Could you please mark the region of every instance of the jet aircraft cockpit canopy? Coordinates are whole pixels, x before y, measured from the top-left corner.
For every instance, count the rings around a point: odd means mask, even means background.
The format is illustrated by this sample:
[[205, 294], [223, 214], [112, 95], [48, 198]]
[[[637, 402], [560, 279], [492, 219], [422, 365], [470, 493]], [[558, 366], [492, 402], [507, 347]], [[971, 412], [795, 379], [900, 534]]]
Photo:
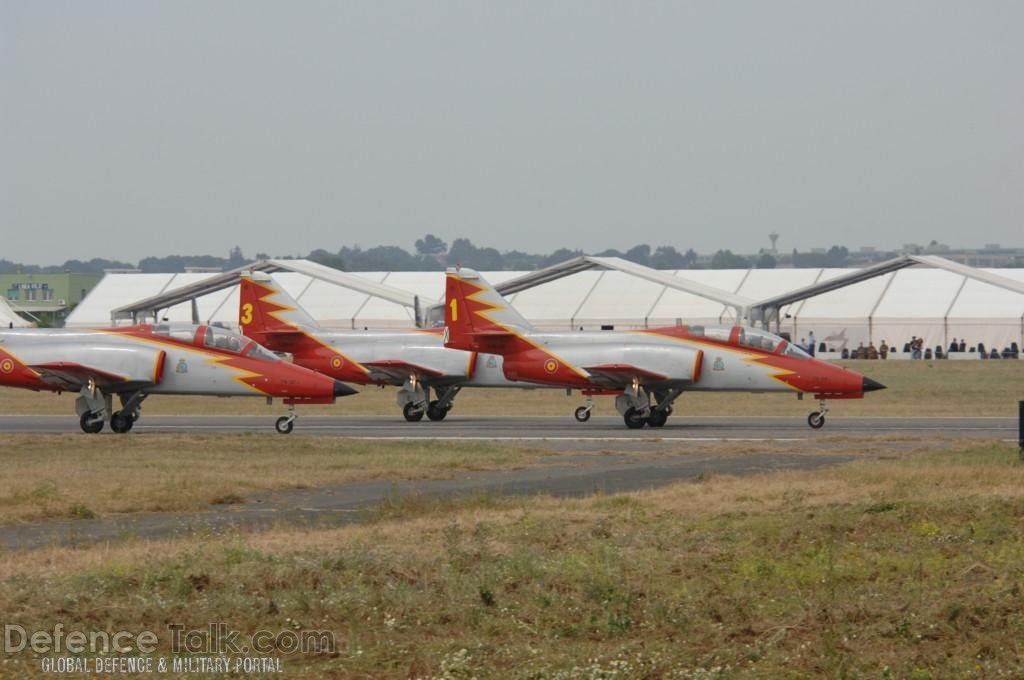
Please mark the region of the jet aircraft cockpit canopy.
[[280, 361], [279, 357], [261, 345], [253, 341], [252, 340], [243, 352], [244, 355], [250, 358], [267, 361]]
[[181, 325], [159, 324], [152, 327], [152, 332], [157, 335], [160, 335], [184, 342], [193, 343], [195, 339], [197, 331], [202, 328], [194, 325]]
[[738, 341], [740, 345], [773, 353], [779, 352], [787, 356], [795, 358], [810, 358], [810, 356], [799, 347], [779, 336], [763, 330], [747, 327], [738, 327]]
[[810, 358], [810, 356], [799, 347], [779, 336], [763, 330], [742, 326], [711, 326], [691, 325], [686, 327], [686, 333], [692, 337], [701, 337], [717, 341], [751, 348], [770, 353], [778, 353], [796, 358]]
[[204, 343], [206, 347], [214, 348], [238, 353], [248, 344], [249, 340], [224, 328], [215, 326], [207, 326]]
[[740, 327], [739, 344], [744, 346], [769, 352], [774, 352], [784, 340], [780, 337], [767, 332], [752, 328]]
[[192, 344], [243, 355], [249, 358], [265, 361], [278, 361], [279, 357], [254, 341], [241, 335], [222, 327], [213, 325], [207, 326], [181, 325], [160, 324], [153, 327], [153, 333]]

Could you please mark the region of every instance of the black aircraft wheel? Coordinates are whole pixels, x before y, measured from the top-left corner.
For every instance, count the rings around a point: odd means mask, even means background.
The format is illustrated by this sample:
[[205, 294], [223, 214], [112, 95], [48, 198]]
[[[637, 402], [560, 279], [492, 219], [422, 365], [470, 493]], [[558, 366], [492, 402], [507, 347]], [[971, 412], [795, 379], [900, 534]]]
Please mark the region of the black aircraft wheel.
[[592, 409], [585, 406], [581, 406], [575, 410], [574, 415], [576, 420], [580, 422], [587, 422], [590, 418]]
[[280, 416], [275, 423], [275, 428], [278, 433], [283, 434], [289, 434], [293, 431], [294, 425], [294, 419], [289, 416]]
[[122, 411], [117, 411], [112, 414], [110, 422], [111, 429], [116, 433], [126, 433], [130, 431], [134, 424], [134, 420], [130, 414], [126, 414]]
[[809, 426], [814, 429], [820, 429], [825, 423], [825, 415], [821, 413], [816, 411], [809, 414], [807, 421]]
[[432, 400], [429, 404], [426, 414], [429, 419], [436, 422], [444, 419], [450, 409], [450, 405], [448, 408], [440, 408], [438, 400]]
[[653, 410], [647, 420], [648, 425], [655, 428], [662, 427], [665, 425], [669, 416], [669, 412], [661, 410]]
[[625, 412], [623, 416], [626, 426], [631, 429], [639, 429], [643, 428], [647, 421], [640, 411], [634, 408], [630, 407]]
[[410, 422], [416, 422], [421, 421], [424, 415], [423, 409], [412, 403], [407, 403], [403, 408], [403, 415], [406, 420]]
[[83, 432], [91, 434], [99, 433], [103, 429], [104, 423], [103, 419], [99, 417], [95, 412], [88, 411], [80, 416], [80, 426]]

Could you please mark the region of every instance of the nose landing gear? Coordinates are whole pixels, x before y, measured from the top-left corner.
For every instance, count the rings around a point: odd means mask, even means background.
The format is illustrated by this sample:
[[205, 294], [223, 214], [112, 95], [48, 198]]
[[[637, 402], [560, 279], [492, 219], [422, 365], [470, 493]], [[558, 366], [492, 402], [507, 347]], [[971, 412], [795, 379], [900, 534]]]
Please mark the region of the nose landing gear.
[[592, 411], [594, 407], [592, 395], [586, 394], [586, 401], [585, 405], [579, 407], [575, 410], [574, 415], [575, 419], [579, 422], [586, 422], [590, 419]]
[[828, 409], [827, 403], [824, 399], [819, 402], [820, 406], [820, 411], [816, 411], [809, 414], [807, 421], [809, 426], [814, 429], [819, 429], [824, 426]]
[[280, 434], [289, 434], [293, 431], [294, 423], [297, 419], [297, 415], [294, 409], [294, 404], [289, 404], [289, 414], [284, 416], [279, 417], [275, 423], [275, 430]]

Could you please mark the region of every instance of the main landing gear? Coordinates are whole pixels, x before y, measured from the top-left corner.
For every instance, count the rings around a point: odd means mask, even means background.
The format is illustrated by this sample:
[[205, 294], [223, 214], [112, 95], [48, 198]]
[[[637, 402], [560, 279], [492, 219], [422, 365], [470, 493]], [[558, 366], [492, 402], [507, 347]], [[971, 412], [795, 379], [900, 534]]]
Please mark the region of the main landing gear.
[[76, 402], [76, 412], [80, 418], [80, 426], [83, 432], [93, 434], [101, 432], [109, 416], [109, 423], [112, 431], [119, 434], [130, 432], [140, 415], [141, 404], [148, 395], [140, 391], [128, 395], [120, 394], [121, 409], [116, 411], [112, 410], [112, 395], [100, 392], [92, 380], [82, 390]]
[[426, 413], [428, 418], [432, 421], [438, 422], [444, 419], [453, 407], [455, 397], [462, 388], [458, 386], [453, 386], [446, 389], [443, 393], [438, 389], [434, 390], [438, 393], [438, 399], [430, 401]]
[[94, 381], [90, 379], [87, 384], [83, 386], [75, 403], [76, 413], [80, 418], [80, 426], [84, 433], [97, 434], [103, 429], [107, 416], [112, 411], [112, 395], [101, 392]]
[[820, 411], [816, 411], [809, 414], [807, 421], [809, 426], [814, 429], [819, 429], [824, 426], [826, 419], [826, 414], [828, 410], [827, 402], [821, 399], [819, 403], [820, 407]]
[[[634, 379], [632, 385], [616, 398], [616, 408], [622, 414], [625, 425], [631, 429], [642, 429], [645, 425], [654, 428], [664, 427], [673, 411], [673, 403], [682, 393], [682, 389], [676, 388], [654, 391], [640, 388], [639, 379]], [[652, 402], [652, 397], [656, 399], [656, 403]]]
[[626, 426], [631, 429], [641, 429], [646, 425], [652, 428], [658, 428], [663, 427], [666, 423], [673, 410], [670, 405], [663, 408], [659, 406], [653, 407], [648, 407], [648, 412], [646, 416], [642, 410], [630, 407], [622, 414]]
[[413, 375], [403, 386], [399, 391], [396, 398], [405, 419], [410, 422], [419, 422], [426, 415], [429, 420], [436, 422], [444, 420], [448, 413], [453, 408], [455, 396], [461, 391], [461, 386], [450, 386], [446, 388], [435, 388], [436, 399], [430, 400], [430, 387], [422, 385]]
[[80, 415], [80, 426], [82, 431], [88, 434], [95, 434], [100, 432], [104, 426], [104, 421], [102, 413], [97, 413], [92, 411], [88, 411]]
[[142, 401], [149, 395], [141, 392], [137, 392], [129, 396], [121, 395], [121, 400], [122, 406], [121, 410], [113, 412], [110, 419], [110, 427], [116, 433], [124, 434], [130, 431], [141, 414], [140, 409]]

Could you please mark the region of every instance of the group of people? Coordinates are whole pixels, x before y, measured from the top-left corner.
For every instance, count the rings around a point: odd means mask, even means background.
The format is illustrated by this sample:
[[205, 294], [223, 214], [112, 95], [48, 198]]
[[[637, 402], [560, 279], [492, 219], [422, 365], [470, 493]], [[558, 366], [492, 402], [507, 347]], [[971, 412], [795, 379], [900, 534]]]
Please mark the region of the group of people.
[[[995, 349], [987, 350], [983, 342], [970, 347], [965, 339], [953, 338], [944, 354], [941, 345], [934, 349], [925, 347], [925, 340], [915, 335], [903, 345], [902, 352], [910, 355], [911, 359], [922, 359], [943, 358], [950, 353], [967, 352], [977, 352], [984, 358], [1019, 357], [1019, 351], [1015, 342], [1001, 354]], [[867, 346], [861, 341], [857, 348], [850, 350], [843, 348], [841, 352], [842, 359], [886, 359], [891, 352], [897, 351], [897, 347], [891, 346], [883, 339], [877, 347], [870, 340]], [[825, 342], [818, 347], [812, 330], [808, 335], [800, 340], [799, 346], [813, 357], [817, 350], [825, 351]], [[829, 347], [828, 352], [834, 352], [838, 349]]]
[[[910, 354], [911, 359], [939, 359], [946, 358], [951, 353], [977, 352], [983, 358], [1017, 358], [1019, 352], [1015, 342], [1001, 353], [994, 348], [988, 351], [983, 343], [979, 343], [975, 346], [971, 346], [963, 339], [952, 339], [944, 355], [941, 345], [933, 349], [925, 347], [923, 338], [912, 336], [911, 340], [904, 344], [902, 352]], [[877, 350], [872, 342], [866, 348], [863, 342], [855, 349], [850, 352], [849, 359], [885, 359], [893, 349], [883, 339]]]
[[962, 339], [958, 342], [955, 337], [951, 342], [947, 351], [951, 353], [956, 352], [967, 352], [967, 345], [966, 340]]

